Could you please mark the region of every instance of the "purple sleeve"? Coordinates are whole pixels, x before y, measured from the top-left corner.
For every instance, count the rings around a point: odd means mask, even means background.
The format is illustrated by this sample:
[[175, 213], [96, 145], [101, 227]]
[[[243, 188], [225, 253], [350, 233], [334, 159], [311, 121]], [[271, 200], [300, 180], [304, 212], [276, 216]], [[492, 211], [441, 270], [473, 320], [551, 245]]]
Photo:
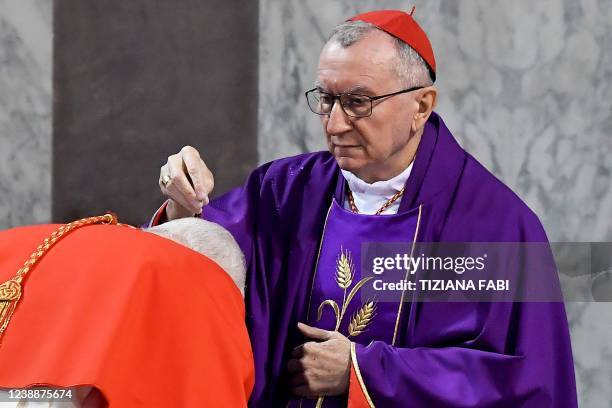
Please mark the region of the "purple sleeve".
[[[476, 312], [487, 316], [481, 333], [474, 339], [464, 342], [459, 346], [441, 344], [429, 347], [400, 348], [376, 340], [367, 346], [356, 345], [354, 354], [364, 393], [369, 396], [375, 405], [389, 408], [410, 406], [417, 407], [577, 407], [576, 394], [570, 344], [563, 303], [492, 303], [480, 305]], [[430, 325], [436, 325], [435, 316], [428, 316]], [[457, 326], [466, 322], [459, 320]], [[441, 333], [446, 327], [439, 327]]]
[[247, 266], [251, 263], [253, 242], [256, 232], [260, 208], [266, 200], [262, 200], [262, 186], [265, 175], [270, 163], [254, 170], [250, 175], [244, 185], [234, 189], [211, 201], [208, 205], [204, 207], [201, 216], [204, 219], [218, 224], [222, 226], [230, 232], [236, 240], [244, 253]]

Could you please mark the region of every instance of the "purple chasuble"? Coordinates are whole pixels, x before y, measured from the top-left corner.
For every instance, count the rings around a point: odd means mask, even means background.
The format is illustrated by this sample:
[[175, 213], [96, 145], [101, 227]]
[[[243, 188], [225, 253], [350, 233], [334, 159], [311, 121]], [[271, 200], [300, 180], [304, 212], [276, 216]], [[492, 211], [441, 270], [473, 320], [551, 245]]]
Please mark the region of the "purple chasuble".
[[[364, 344], [356, 337], [356, 356], [364, 384], [374, 404], [379, 407], [577, 407], [576, 392], [569, 332], [563, 302], [522, 303], [480, 302], [444, 303], [407, 301], [404, 305], [395, 346], [388, 342], [388, 336]], [[227, 228], [235, 237], [245, 254], [248, 268], [246, 294], [247, 322], [253, 348], [256, 371], [255, 386], [249, 403], [251, 407], [285, 407], [292, 398], [287, 385], [287, 362], [293, 348], [306, 341], [297, 328], [297, 321], [307, 322], [309, 301], [318, 251], [328, 210], [334, 196], [341, 203], [337, 187], [345, 184], [334, 158], [329, 152], [316, 152], [274, 161], [255, 169], [244, 185], [212, 201], [203, 211], [203, 217]], [[415, 211], [421, 205], [422, 213], [417, 242], [546, 242], [547, 238], [537, 217], [515, 194], [459, 146], [438, 115], [433, 113], [426, 124], [400, 206], [400, 212]], [[328, 295], [331, 288], [322, 287], [311, 307]], [[382, 329], [373, 326], [370, 335], [383, 334]], [[331, 310], [324, 305], [323, 316], [328, 320]], [[330, 256], [338, 253], [332, 248]]]

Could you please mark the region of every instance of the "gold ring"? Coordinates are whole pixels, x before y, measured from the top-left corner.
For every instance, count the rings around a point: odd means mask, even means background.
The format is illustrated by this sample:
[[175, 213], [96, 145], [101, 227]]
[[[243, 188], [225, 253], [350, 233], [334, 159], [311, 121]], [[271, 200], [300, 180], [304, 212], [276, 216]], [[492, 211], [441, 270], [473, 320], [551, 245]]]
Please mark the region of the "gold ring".
[[166, 175], [164, 176], [163, 176], [162, 180], [162, 184], [165, 186], [169, 183], [171, 178], [169, 177], [171, 176]]

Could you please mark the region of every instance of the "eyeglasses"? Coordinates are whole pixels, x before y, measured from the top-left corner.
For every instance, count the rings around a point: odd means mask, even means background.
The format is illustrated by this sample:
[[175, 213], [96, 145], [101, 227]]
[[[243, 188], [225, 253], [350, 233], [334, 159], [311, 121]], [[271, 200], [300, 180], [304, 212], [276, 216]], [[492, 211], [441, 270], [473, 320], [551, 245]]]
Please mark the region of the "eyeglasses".
[[371, 116], [374, 101], [384, 98], [421, 89], [425, 87], [420, 86], [406, 89], [396, 92], [372, 97], [365, 95], [350, 93], [333, 94], [320, 91], [317, 87], [305, 92], [306, 99], [310, 109], [314, 113], [320, 115], [330, 115], [336, 100], [339, 100], [341, 108], [348, 116], [358, 118]]

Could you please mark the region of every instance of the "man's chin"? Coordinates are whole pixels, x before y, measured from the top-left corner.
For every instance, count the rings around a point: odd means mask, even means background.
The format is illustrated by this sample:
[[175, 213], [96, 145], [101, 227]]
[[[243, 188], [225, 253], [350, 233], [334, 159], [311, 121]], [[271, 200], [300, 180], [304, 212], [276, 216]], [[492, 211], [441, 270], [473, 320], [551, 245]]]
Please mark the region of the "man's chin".
[[356, 173], [360, 169], [363, 167], [363, 161], [354, 158], [343, 156], [335, 156], [336, 161], [341, 169], [348, 171], [352, 173]]

